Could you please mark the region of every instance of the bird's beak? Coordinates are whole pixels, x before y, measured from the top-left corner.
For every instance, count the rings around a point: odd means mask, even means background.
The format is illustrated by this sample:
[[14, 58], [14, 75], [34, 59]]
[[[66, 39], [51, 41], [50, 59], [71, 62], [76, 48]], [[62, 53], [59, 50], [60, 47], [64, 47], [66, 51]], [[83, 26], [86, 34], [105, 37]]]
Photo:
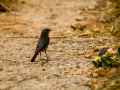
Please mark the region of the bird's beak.
[[51, 29], [50, 31], [52, 31]]

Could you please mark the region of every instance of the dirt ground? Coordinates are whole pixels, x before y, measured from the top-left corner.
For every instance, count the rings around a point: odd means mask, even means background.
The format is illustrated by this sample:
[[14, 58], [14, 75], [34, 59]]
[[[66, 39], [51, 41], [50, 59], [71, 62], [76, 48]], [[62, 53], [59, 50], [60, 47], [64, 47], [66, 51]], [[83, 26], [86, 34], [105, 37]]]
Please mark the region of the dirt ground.
[[[75, 52], [77, 52], [85, 50], [88, 45], [94, 45], [98, 43], [98, 41], [90, 38], [78, 38], [74, 35], [78, 32], [71, 31], [71, 30], [70, 26], [78, 22], [82, 24], [86, 23], [85, 20], [88, 20], [96, 18], [97, 16], [93, 14], [94, 15], [87, 15], [81, 13], [81, 10], [87, 9], [88, 5], [90, 9], [94, 8], [99, 2], [101, 0], [19, 0], [18, 3], [12, 5], [15, 8], [11, 8], [16, 12], [12, 13], [8, 12], [4, 13], [0, 13], [0, 90], [91, 90], [91, 86], [92, 80], [96, 79], [94, 78], [90, 78], [86, 76], [90, 73], [90, 71], [93, 66], [91, 61], [95, 58], [93, 58], [89, 59], [84, 57], [83, 55], [74, 55]], [[45, 62], [46, 58], [44, 53], [42, 53], [42, 59], [44, 59], [45, 60], [40, 60], [40, 56], [38, 55], [35, 62], [30, 62], [31, 59], [35, 51], [36, 45], [42, 29], [47, 27], [52, 29], [53, 31], [50, 32], [50, 38], [51, 38], [49, 47], [48, 48], [47, 53], [50, 59], [51, 60], [47, 63], [43, 64], [41, 63]], [[82, 21], [76, 21], [76, 18], [78, 18]]]

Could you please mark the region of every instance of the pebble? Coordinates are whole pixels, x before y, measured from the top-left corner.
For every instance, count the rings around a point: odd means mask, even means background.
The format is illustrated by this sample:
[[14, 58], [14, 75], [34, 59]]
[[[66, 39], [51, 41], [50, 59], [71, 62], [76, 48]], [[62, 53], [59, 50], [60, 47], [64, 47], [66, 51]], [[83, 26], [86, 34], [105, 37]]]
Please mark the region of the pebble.
[[97, 73], [93, 73], [93, 77], [96, 78], [100, 77], [99, 76], [99, 74]]

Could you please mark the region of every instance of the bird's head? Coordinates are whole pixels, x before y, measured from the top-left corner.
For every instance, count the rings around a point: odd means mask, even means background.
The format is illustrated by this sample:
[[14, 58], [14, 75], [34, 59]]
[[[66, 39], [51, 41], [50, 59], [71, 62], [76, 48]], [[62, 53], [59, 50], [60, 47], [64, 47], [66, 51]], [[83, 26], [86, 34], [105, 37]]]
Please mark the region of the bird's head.
[[41, 35], [43, 36], [44, 34], [44, 36], [48, 35], [50, 31], [53, 31], [48, 28], [46, 28], [42, 30]]

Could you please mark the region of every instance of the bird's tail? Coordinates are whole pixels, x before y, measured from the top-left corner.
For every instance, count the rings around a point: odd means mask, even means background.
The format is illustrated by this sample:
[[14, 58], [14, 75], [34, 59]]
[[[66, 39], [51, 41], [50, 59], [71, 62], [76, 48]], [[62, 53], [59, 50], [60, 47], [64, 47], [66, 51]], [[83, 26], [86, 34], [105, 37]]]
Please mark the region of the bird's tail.
[[38, 54], [34, 54], [33, 59], [32, 57], [31, 62], [34, 62]]

